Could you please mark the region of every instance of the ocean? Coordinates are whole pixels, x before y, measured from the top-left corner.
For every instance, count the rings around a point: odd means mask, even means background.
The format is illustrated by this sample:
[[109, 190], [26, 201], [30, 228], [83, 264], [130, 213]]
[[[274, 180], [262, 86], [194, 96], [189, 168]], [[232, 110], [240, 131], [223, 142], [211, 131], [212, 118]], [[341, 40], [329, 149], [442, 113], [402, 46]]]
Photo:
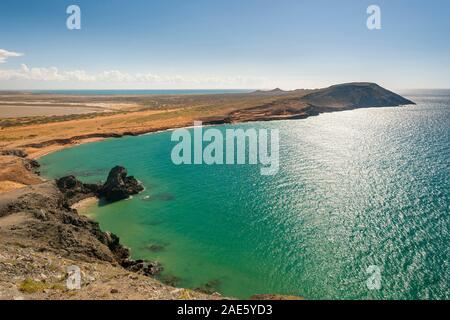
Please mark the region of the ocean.
[[265, 293], [299, 295], [311, 299], [449, 299], [450, 119], [450, 93], [421, 92], [406, 95], [418, 105], [401, 107], [362, 109], [324, 114], [302, 120], [277, 121], [217, 126], [221, 130], [228, 128], [272, 128], [280, 131], [280, 169], [276, 176], [262, 176], [258, 165], [173, 165], [170, 155], [175, 142], [170, 141], [171, 131], [91, 143], [53, 153], [40, 159], [43, 175], [50, 178], [73, 174], [86, 182], [104, 181], [108, 172], [114, 165], [123, 165], [146, 186], [145, 191], [129, 200], [90, 207], [84, 212], [99, 222], [102, 229], [116, 233], [124, 244], [132, 249], [132, 257], [161, 261], [165, 271], [158, 277], [179, 287], [200, 288], [239, 298]]

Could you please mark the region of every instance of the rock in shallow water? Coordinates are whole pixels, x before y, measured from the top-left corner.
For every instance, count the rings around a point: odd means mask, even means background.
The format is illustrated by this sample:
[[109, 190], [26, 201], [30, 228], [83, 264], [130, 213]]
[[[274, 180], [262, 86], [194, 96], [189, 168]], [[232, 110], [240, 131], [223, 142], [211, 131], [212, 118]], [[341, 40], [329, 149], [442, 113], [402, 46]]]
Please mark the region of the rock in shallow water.
[[77, 202], [90, 197], [96, 196], [100, 186], [95, 184], [86, 184], [81, 182], [73, 176], [67, 176], [56, 180], [56, 183], [59, 189], [64, 196], [69, 206], [70, 206]]
[[116, 166], [109, 173], [106, 183], [102, 185], [100, 184], [87, 184], [81, 182], [73, 176], [64, 177], [56, 180], [57, 185], [61, 192], [64, 194], [69, 205], [84, 199], [88, 197], [95, 196], [103, 198], [109, 202], [112, 202], [126, 199], [130, 196], [138, 193], [144, 190], [144, 188], [140, 182], [131, 176], [127, 176], [127, 171], [124, 167]]
[[122, 261], [121, 266], [130, 271], [134, 272], [147, 276], [151, 276], [155, 275], [159, 273], [163, 270], [163, 267], [157, 262], [145, 260], [135, 260], [127, 259]]
[[132, 176], [127, 176], [127, 171], [124, 167], [116, 166], [110, 172], [107, 179], [106, 183], [102, 186], [98, 192], [99, 196], [109, 201], [116, 201], [126, 199], [130, 196], [138, 193], [144, 190], [143, 185]]

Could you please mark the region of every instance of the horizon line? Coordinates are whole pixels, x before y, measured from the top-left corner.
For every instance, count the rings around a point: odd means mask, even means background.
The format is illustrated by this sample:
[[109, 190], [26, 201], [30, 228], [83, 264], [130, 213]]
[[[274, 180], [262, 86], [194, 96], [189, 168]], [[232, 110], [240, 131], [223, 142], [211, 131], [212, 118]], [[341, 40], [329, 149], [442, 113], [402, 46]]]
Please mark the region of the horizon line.
[[[279, 89], [286, 92], [290, 91], [301, 90], [313, 90], [327, 88], [330, 86], [324, 87], [306, 88], [284, 89], [280, 87], [262, 88], [152, 88], [148, 89], [136, 88], [74, 88], [48, 88], [32, 89], [26, 88], [22, 89], [1, 89], [0, 87], [0, 92], [10, 92], [39, 91], [220, 91], [230, 91], [234, 90], [239, 91], [264, 90], [262, 91]], [[439, 87], [429, 88], [423, 87], [421, 88], [386, 88], [393, 90], [450, 90], [450, 87]]]

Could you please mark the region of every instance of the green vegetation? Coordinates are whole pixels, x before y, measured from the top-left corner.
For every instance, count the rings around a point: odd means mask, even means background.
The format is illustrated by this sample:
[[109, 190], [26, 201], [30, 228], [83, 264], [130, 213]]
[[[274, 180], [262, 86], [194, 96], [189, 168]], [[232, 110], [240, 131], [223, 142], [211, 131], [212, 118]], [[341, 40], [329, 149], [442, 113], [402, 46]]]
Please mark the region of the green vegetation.
[[33, 280], [29, 278], [26, 278], [21, 284], [19, 288], [19, 290], [25, 293], [31, 294], [33, 293], [42, 292], [47, 289], [56, 290], [64, 290], [64, 286], [60, 284], [51, 283], [47, 283]]

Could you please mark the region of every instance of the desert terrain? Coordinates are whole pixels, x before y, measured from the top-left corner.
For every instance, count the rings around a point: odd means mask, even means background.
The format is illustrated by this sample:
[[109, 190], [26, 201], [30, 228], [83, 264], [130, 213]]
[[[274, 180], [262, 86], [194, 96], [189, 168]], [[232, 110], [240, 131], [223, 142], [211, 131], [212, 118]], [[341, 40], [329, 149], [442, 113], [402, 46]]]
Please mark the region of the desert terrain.
[[[8, 151], [19, 149], [24, 151], [29, 159], [35, 159], [50, 152], [81, 143], [112, 137], [119, 137], [123, 135], [134, 135], [172, 128], [192, 125], [194, 120], [203, 120], [208, 123], [232, 121], [248, 121], [265, 114], [264, 108], [281, 110], [276, 117], [283, 118], [284, 112], [289, 116], [293, 110], [300, 111], [307, 105], [297, 100], [310, 91], [303, 90], [288, 92], [276, 90], [268, 92], [258, 92], [246, 94], [186, 95], [105, 96], [53, 95], [9, 92], [0, 94], [0, 192], [41, 182], [39, 178], [26, 169], [25, 158], [13, 155]], [[15, 112], [21, 116], [11, 118], [12, 110], [20, 110]], [[53, 109], [63, 110], [65, 114], [54, 114]]]

